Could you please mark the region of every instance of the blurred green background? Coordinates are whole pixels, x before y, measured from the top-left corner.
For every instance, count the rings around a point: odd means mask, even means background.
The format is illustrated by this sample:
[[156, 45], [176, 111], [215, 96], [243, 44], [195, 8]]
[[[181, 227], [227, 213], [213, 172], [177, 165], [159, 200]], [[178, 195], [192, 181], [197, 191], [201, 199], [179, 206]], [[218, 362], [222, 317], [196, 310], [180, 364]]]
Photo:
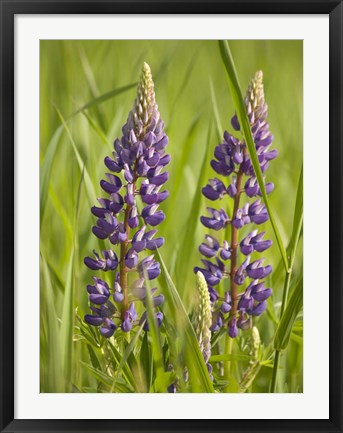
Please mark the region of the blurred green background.
[[[102, 194], [99, 183], [107, 170], [103, 163], [104, 157], [110, 154], [114, 139], [121, 136], [121, 129], [133, 104], [138, 79], [143, 60], [150, 65], [155, 83], [156, 97], [169, 139], [168, 152], [173, 157], [169, 166], [170, 176], [167, 186], [171, 196], [161, 206], [168, 218], [159, 227], [159, 232], [166, 240], [161, 253], [185, 304], [191, 306], [194, 284], [193, 267], [200, 264], [198, 247], [207, 231], [199, 222], [199, 217], [211, 203], [201, 196], [201, 189], [215, 174], [209, 165], [215, 146], [220, 142], [224, 128], [232, 132], [230, 120], [234, 110], [217, 41], [51, 41], [40, 42], [40, 135], [41, 183], [41, 366], [41, 392], [81, 391], [93, 381], [79, 361], [89, 362], [89, 354], [75, 335], [75, 308], [81, 317], [89, 310], [86, 289], [92, 274], [83, 264], [83, 258], [91, 253], [97, 242], [91, 231], [94, 220], [90, 208]], [[275, 190], [270, 197], [284, 245], [288, 245], [292, 229], [295, 200], [302, 159], [303, 48], [302, 41], [229, 41], [243, 93], [255, 72], [260, 69], [264, 72], [265, 95], [269, 108], [269, 123], [279, 155], [271, 164], [266, 179], [275, 183]], [[273, 297], [268, 302], [268, 313], [257, 320], [263, 344], [268, 345], [275, 331], [275, 319], [282, 297], [283, 277], [279, 252], [269, 222], [262, 227], [275, 245], [265, 253], [266, 262], [273, 265], [274, 271], [268, 282], [273, 289]], [[302, 321], [300, 316], [296, 322], [289, 347], [281, 362], [280, 374], [284, 392], [302, 392]], [[261, 370], [254, 384], [253, 392], [268, 392], [271, 368]], [[294, 282], [302, 271], [302, 255], [300, 247], [294, 271]]]

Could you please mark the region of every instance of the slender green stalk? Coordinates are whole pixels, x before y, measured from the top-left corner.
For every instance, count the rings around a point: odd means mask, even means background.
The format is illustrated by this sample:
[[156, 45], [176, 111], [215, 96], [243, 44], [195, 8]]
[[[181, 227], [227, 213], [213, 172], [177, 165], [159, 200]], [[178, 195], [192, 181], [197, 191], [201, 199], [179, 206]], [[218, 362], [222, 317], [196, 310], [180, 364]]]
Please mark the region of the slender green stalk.
[[[232, 353], [233, 343], [233, 339], [227, 334], [226, 333], [225, 348], [225, 355], [231, 355]], [[224, 378], [228, 381], [230, 380], [231, 372], [231, 360], [228, 360], [224, 362]], [[229, 391], [229, 384], [225, 387], [224, 391], [227, 392]]]
[[275, 393], [276, 389], [277, 378], [278, 368], [280, 356], [280, 351], [276, 350], [275, 353], [274, 361], [273, 376], [272, 374], [271, 390], [270, 388], [271, 393]]
[[[238, 303], [237, 286], [234, 279], [235, 274], [237, 270], [238, 236], [238, 229], [232, 223], [231, 240], [231, 258], [230, 281], [230, 291], [232, 304], [232, 308], [230, 312], [230, 322], [232, 318], [236, 316]], [[238, 193], [235, 197], [234, 203], [234, 207], [232, 217], [233, 218], [239, 208], [240, 200], [240, 193], [242, 181], [243, 173], [241, 170], [238, 173], [237, 178], [236, 185]]]
[[[229, 325], [233, 317], [235, 317], [237, 312], [238, 299], [237, 290], [237, 286], [234, 280], [234, 276], [237, 270], [238, 229], [232, 224], [231, 237], [231, 258], [230, 281], [230, 292], [232, 303], [232, 308], [230, 312], [230, 318], [228, 324]], [[225, 354], [231, 354], [232, 350], [232, 339], [227, 333], [226, 337], [225, 348]], [[229, 381], [231, 364], [229, 361], [224, 363], [224, 377]], [[239, 207], [240, 199], [240, 193], [238, 193], [235, 198], [234, 203], [234, 207], [232, 215], [235, 215]], [[237, 191], [240, 191], [242, 182], [243, 172], [239, 171], [237, 176], [237, 180], [236, 184], [237, 188]]]
[[[292, 239], [290, 247], [289, 269], [286, 273], [283, 294], [280, 313], [280, 320], [281, 320], [288, 302], [288, 297], [291, 278], [293, 270], [294, 261], [297, 248], [302, 228], [303, 220], [303, 214], [302, 210], [303, 206], [302, 196], [303, 180], [303, 167], [301, 171], [298, 184], [298, 188], [296, 202], [294, 215], [293, 228]], [[271, 392], [274, 393], [276, 388], [277, 376], [281, 353], [278, 349], [275, 349], [275, 354], [273, 370], [273, 375], [271, 385]]]
[[[289, 272], [286, 272], [285, 282], [284, 285], [283, 296], [280, 313], [280, 320], [284, 312], [287, 302], [288, 296], [291, 277], [292, 272], [292, 268], [290, 268]], [[273, 371], [273, 373], [271, 385], [271, 392], [275, 394], [277, 380], [277, 376], [281, 353], [280, 351], [276, 349], [275, 352]]]

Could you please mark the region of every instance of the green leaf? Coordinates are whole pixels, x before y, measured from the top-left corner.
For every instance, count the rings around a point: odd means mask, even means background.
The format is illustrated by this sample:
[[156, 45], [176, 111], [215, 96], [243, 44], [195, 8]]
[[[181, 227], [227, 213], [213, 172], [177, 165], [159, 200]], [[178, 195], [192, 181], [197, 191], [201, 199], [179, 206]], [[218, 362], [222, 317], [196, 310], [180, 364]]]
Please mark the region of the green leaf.
[[269, 216], [274, 232], [286, 271], [288, 271], [289, 266], [286, 251], [282, 242], [280, 234], [268, 199], [261, 169], [259, 163], [252, 134], [243, 99], [236, 70], [228, 42], [220, 40], [219, 43], [220, 52], [228, 75], [228, 83], [238, 118], [241, 127], [245, 142], [246, 142], [251, 160], [262, 195], [265, 204], [268, 211]]
[[164, 292], [172, 315], [175, 319], [175, 326], [178, 331], [179, 335], [183, 337], [184, 341], [184, 347], [188, 371], [189, 371], [190, 383], [194, 391], [213, 393], [214, 389], [208, 373], [207, 367], [205, 363], [193, 328], [178, 292], [170, 276], [158, 249], [160, 261], [162, 265], [163, 273], [165, 280], [167, 284], [167, 288]]
[[280, 351], [284, 350], [287, 347], [291, 333], [293, 325], [303, 305], [303, 279], [301, 278], [297, 284], [290, 298], [284, 313], [281, 319], [276, 332], [274, 342], [274, 346], [275, 350]]

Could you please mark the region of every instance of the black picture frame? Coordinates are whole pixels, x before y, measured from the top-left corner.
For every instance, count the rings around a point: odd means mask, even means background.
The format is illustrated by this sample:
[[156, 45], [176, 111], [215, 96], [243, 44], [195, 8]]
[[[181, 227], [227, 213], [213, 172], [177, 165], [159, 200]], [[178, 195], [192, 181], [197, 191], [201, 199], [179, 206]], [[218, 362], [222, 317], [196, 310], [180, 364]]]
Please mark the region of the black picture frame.
[[[121, 1], [111, 0], [70, 1], [44, 0], [22, 0], [18, 1], [0, 0], [0, 43], [1, 57], [0, 80], [0, 157], [1, 171], [0, 194], [0, 267], [1, 347], [0, 426], [2, 432], [103, 432], [107, 431], [124, 432], [187, 432], [191, 431], [204, 432], [226, 431], [231, 432], [342, 432], [342, 364], [343, 309], [342, 296], [342, 226], [341, 222], [343, 166], [342, 162], [343, 82], [343, 57], [342, 53], [343, 27], [343, 1], [329, 0], [265, 0], [261, 1], [241, 0], [186, 0], [148, 0]], [[158, 14], [329, 14], [329, 58], [330, 136], [330, 169], [329, 173], [330, 191], [330, 271], [329, 275], [330, 301], [329, 321], [330, 337], [329, 385], [330, 389], [330, 416], [328, 420], [303, 419], [299, 420], [243, 420], [107, 420], [34, 420], [14, 419], [14, 271], [14, 218], [15, 212], [13, 199], [15, 190], [14, 169], [14, 20], [15, 14], [108, 14], [141, 13]], [[319, 322], [317, 326], [326, 326]]]

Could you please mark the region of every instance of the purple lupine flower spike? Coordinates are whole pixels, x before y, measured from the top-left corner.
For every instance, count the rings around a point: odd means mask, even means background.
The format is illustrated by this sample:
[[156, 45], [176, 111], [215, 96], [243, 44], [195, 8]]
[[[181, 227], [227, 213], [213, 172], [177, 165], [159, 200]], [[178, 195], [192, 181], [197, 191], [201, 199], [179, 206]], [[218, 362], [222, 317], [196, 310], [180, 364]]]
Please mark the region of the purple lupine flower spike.
[[[135, 302], [141, 300], [145, 306], [145, 296], [135, 296], [136, 292], [133, 290], [129, 300], [129, 291], [132, 281], [127, 277], [137, 272], [139, 279], [132, 285], [144, 292], [144, 278], [155, 279], [160, 275], [160, 266], [152, 254], [144, 258], [139, 255], [146, 250], [154, 251], [163, 245], [164, 238], [156, 236], [157, 230], [150, 230], [149, 226], [156, 227], [165, 220], [165, 214], [159, 208], [160, 204], [168, 198], [169, 192], [163, 188], [169, 176], [165, 168], [171, 158], [165, 151], [168, 141], [155, 98], [154, 87], [150, 67], [144, 62], [134, 104], [122, 129], [122, 138], [114, 140], [114, 149], [111, 156], [106, 156], [104, 162], [109, 172], [105, 173], [105, 177], [99, 184], [108, 197], [98, 199], [99, 205], [91, 208], [92, 213], [97, 219], [92, 229], [93, 234], [111, 245], [117, 246], [117, 250], [107, 249], [99, 254], [94, 250], [94, 257], [86, 257], [84, 261], [86, 266], [94, 271], [116, 271], [111, 284], [94, 277], [94, 285], [87, 286], [92, 314], [85, 314], [85, 320], [88, 324], [100, 327], [100, 333], [106, 338], [110, 338], [118, 327], [124, 332], [129, 332], [139, 321]], [[153, 298], [154, 307], [159, 307], [164, 301], [163, 295], [158, 295]], [[161, 324], [163, 317], [162, 312], [156, 311], [157, 324]], [[144, 312], [141, 320], [146, 321]], [[148, 330], [147, 322], [143, 329]]]
[[[211, 180], [202, 190], [203, 195], [213, 203], [217, 200], [221, 200], [221, 208], [207, 207], [209, 216], [201, 216], [201, 223], [207, 228], [212, 230], [211, 234], [206, 234], [205, 240], [199, 247], [199, 251], [206, 258], [202, 260], [204, 267], [195, 267], [194, 272], [202, 271], [207, 283], [214, 312], [212, 319], [211, 331], [215, 332], [225, 325], [231, 338], [236, 338], [240, 330], [251, 329], [253, 316], [259, 316], [266, 308], [266, 301], [273, 291], [265, 286], [263, 280], [272, 272], [271, 265], [264, 265], [263, 258], [251, 259], [251, 254], [264, 252], [272, 245], [272, 241], [264, 238], [265, 234], [256, 227], [266, 222], [269, 218], [267, 210], [260, 198], [261, 193], [245, 142], [225, 130], [222, 143], [216, 146], [211, 166], [218, 176]], [[273, 140], [267, 121], [268, 108], [264, 98], [263, 75], [259, 70], [250, 83], [244, 101], [262, 173], [265, 174], [270, 162], [277, 156], [277, 151], [271, 148]], [[214, 288], [219, 286], [224, 278], [230, 279], [230, 291], [226, 292], [223, 299]], [[216, 232], [229, 227], [231, 231], [231, 239], [220, 244], [216, 237]], [[225, 210], [225, 199], [233, 199], [233, 213], [228, 216]], [[240, 125], [236, 114], [230, 121], [235, 131], [240, 131]], [[244, 237], [240, 236], [240, 230], [247, 225], [254, 225]], [[268, 194], [274, 190], [274, 184], [269, 182], [265, 184]], [[239, 264], [238, 251], [242, 252], [243, 258]], [[245, 194], [245, 203], [240, 203]], [[229, 176], [230, 180], [224, 180]]]

